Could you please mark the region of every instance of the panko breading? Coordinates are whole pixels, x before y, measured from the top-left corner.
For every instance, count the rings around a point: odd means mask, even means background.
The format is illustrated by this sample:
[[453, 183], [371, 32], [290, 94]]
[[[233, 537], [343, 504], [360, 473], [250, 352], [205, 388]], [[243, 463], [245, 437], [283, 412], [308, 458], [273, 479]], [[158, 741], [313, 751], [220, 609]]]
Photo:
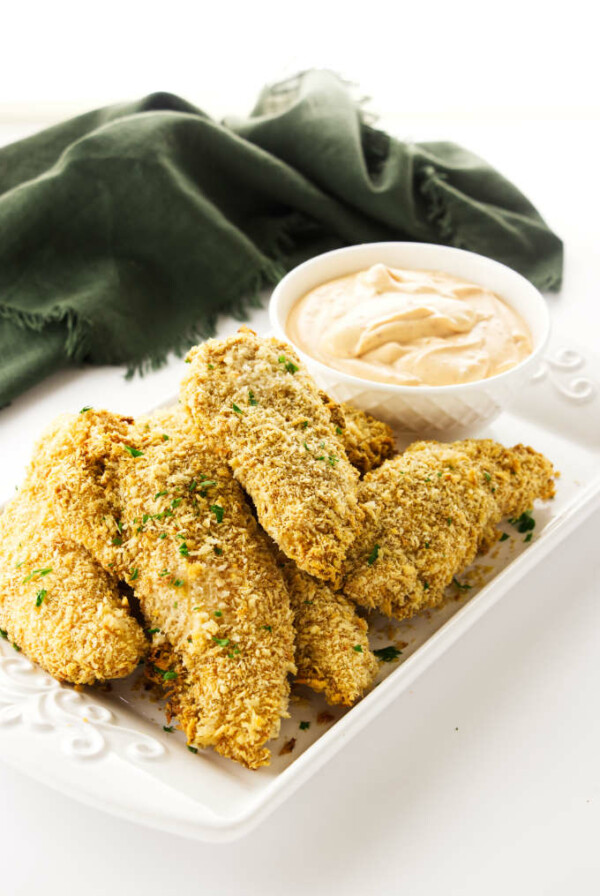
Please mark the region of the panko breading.
[[260, 523], [284, 553], [306, 572], [329, 581], [338, 581], [346, 553], [356, 536], [363, 518], [357, 503], [358, 474], [348, 461], [330, 415], [312, 379], [289, 345], [274, 339], [260, 338], [246, 328], [227, 340], [210, 340], [192, 350], [187, 357], [192, 367], [182, 385], [182, 397], [202, 433], [207, 435], [229, 464], [235, 475], [254, 502]]
[[442, 602], [445, 589], [457, 574], [472, 562], [478, 551], [488, 547], [497, 536], [495, 527], [504, 516], [516, 516], [532, 506], [535, 499], [549, 499], [554, 494], [553, 469], [546, 457], [520, 445], [509, 450], [489, 440], [448, 443], [418, 442], [365, 477], [359, 488], [359, 497], [367, 519], [362, 537], [349, 553], [343, 593], [359, 604], [401, 619]]
[[91, 410], [74, 421], [63, 443], [63, 458], [55, 472], [57, 500], [65, 523], [105, 568], [111, 568], [133, 588], [151, 630], [158, 628], [168, 641], [181, 665], [164, 673], [165, 682], [179, 679], [185, 669], [185, 680], [177, 690], [179, 719], [191, 746], [213, 746], [219, 752], [253, 769], [269, 762], [266, 741], [278, 735], [281, 717], [286, 716], [289, 690], [288, 673], [295, 671], [292, 618], [286, 586], [264, 534], [260, 533], [239, 486], [224, 463], [202, 448], [190, 419], [179, 409], [158, 413], [136, 423], [127, 418]]
[[348, 404], [344, 403], [340, 406], [344, 419], [344, 423], [340, 437], [350, 463], [358, 469], [361, 474], [365, 474], [378, 467], [387, 459], [391, 458], [395, 452], [395, 445], [393, 431], [387, 424]]
[[0, 626], [7, 637], [55, 678], [76, 684], [87, 684], [126, 676], [132, 672], [146, 652], [147, 643], [141, 628], [128, 612], [126, 599], [120, 595], [116, 580], [104, 571], [87, 550], [71, 540], [69, 530], [61, 526], [56, 517], [48, 483], [54, 460], [55, 437], [62, 424], [59, 420], [38, 443], [23, 486], [0, 517]]
[[282, 564], [288, 586], [296, 633], [296, 647], [297, 683], [306, 685], [315, 691], [322, 692], [329, 703], [350, 706], [371, 686], [378, 672], [378, 663], [369, 646], [367, 622], [358, 615], [353, 604], [341, 594], [334, 592], [327, 584], [312, 577], [300, 570], [289, 560]]

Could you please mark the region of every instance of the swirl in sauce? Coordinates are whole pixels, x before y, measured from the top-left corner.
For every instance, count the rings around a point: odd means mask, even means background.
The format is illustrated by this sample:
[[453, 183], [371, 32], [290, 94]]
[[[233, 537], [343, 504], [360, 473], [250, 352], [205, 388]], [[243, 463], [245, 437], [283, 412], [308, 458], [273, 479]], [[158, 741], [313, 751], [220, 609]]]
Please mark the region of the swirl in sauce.
[[363, 379], [396, 384], [440, 386], [472, 382], [495, 376], [515, 366], [532, 352], [531, 333], [522, 318], [499, 297], [486, 288], [437, 271], [400, 270], [377, 264], [367, 270], [324, 283], [304, 295], [291, 309], [286, 326], [288, 336], [304, 353], [330, 367]]

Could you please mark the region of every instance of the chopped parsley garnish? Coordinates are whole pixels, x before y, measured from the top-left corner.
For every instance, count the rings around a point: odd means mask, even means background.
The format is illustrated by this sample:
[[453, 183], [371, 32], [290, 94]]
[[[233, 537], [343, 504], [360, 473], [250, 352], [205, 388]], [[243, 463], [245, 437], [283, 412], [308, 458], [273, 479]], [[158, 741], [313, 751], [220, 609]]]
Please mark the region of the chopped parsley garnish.
[[300, 730], [308, 730], [310, 727], [310, 722], [306, 721], [300, 721], [299, 726]]
[[159, 499], [161, 497], [167, 495], [167, 491], [160, 491], [155, 494], [154, 499], [155, 501]]
[[143, 456], [144, 452], [133, 447], [129, 445], [124, 445], [125, 450], [134, 458], [138, 457]]
[[201, 487], [199, 493], [201, 497], [206, 497], [208, 488], [218, 485], [215, 480], [206, 480], [201, 482]]
[[323, 455], [319, 456], [317, 456], [316, 459], [318, 461], [325, 460], [325, 456]]
[[335, 467], [339, 459], [334, 455], [329, 455], [327, 459], [330, 466]]
[[449, 526], [452, 525], [453, 521], [454, 520], [450, 517], [448, 517], [446, 521]]
[[171, 503], [171, 507], [174, 509], [178, 507], [181, 504], [182, 500], [181, 498], [175, 498]]
[[382, 662], [391, 662], [396, 661], [402, 652], [392, 645], [387, 646], [373, 651], [374, 655]]
[[115, 523], [117, 527], [117, 530], [119, 534], [122, 534], [123, 529], [122, 524], [120, 520], [115, 519]]
[[313, 601], [305, 600], [304, 599], [303, 604], [312, 606], [314, 602]]
[[117, 546], [121, 546], [123, 542], [122, 538], [119, 536], [114, 536], [111, 541], [112, 545]]
[[142, 524], [144, 524], [144, 525], [151, 519], [151, 515], [147, 513], [144, 513], [142, 519]]
[[27, 583], [33, 579], [35, 575], [40, 578], [45, 576], [52, 572], [52, 568], [41, 568], [39, 569], [34, 569], [23, 581], [23, 583]]
[[240, 653], [240, 649], [237, 647], [233, 647], [233, 648], [232, 652], [228, 654], [229, 659], [230, 658], [234, 658], [235, 656], [236, 655]]
[[372, 566], [378, 558], [380, 548], [378, 544], [375, 544], [372, 550], [367, 559], [368, 565]]
[[[192, 753], [197, 754], [198, 752], [198, 748], [195, 747], [190, 745], [187, 745], [187, 749]], [[213, 365], [208, 365], [211, 366]]]
[[342, 428], [338, 425], [336, 425], [335, 430], [337, 435], [342, 435], [343, 433], [343, 432]]
[[139, 575], [139, 570], [138, 568], [134, 568], [130, 573], [130, 581], [134, 581], [138, 579]]
[[23, 561], [20, 561], [16, 563], [15, 566], [17, 569], [21, 567], [23, 563]]
[[8, 638], [8, 634], [6, 630], [0, 629], [0, 636], [4, 639], [6, 640]]
[[430, 548], [430, 544], [429, 542], [425, 542], [425, 545], [424, 545], [426, 549], [429, 549]]
[[363, 649], [361, 645], [359, 644], [353, 646], [353, 650], [358, 653], [363, 653]]
[[532, 531], [535, 527], [536, 523], [530, 512], [532, 511], [526, 511], [517, 519], [512, 518], [507, 521], [516, 528], [518, 532], [523, 533]]
[[306, 451], [310, 451], [310, 449], [306, 441], [303, 441], [303, 445]]
[[423, 589], [425, 590], [429, 590], [430, 586], [428, 582], [424, 581], [426, 582], [423, 582]]
[[189, 553], [188, 548], [186, 542], [183, 542], [179, 547], [179, 552], [181, 556], [188, 557]]
[[[175, 587], [182, 587], [184, 584], [183, 580], [177, 579], [175, 579], [171, 584]], [[177, 604], [173, 605], [176, 606], [176, 605]]]
[[270, 632], [272, 631], [272, 626], [270, 625], [264, 625], [263, 624], [262, 629], [267, 631]]
[[213, 615], [218, 618], [222, 616], [222, 611], [220, 610], [216, 610]]
[[234, 403], [233, 402], [232, 407], [233, 411], [237, 414], [239, 415], [243, 415], [243, 411]]
[[168, 733], [172, 733], [174, 730], [174, 726], [163, 726], [163, 730]]
[[164, 540], [167, 536], [165, 532], [163, 532], [158, 535], [159, 539]]
[[459, 589], [464, 591], [471, 590], [473, 586], [470, 585], [466, 583], [462, 583], [458, 581], [456, 577], [453, 577], [452, 581], [455, 586]]
[[524, 541], [526, 543], [531, 541], [532, 539], [532, 532], [530, 532], [525, 536]]
[[84, 406], [80, 411], [79, 413], [82, 414], [92, 409], [92, 406]]
[[308, 427], [309, 423], [309, 421], [308, 420], [304, 420], [301, 424], [302, 428], [305, 429]]
[[221, 647], [225, 647], [229, 645], [230, 642], [228, 638], [218, 638], [215, 636], [211, 639]]
[[284, 364], [285, 368], [287, 372], [293, 375], [299, 370], [299, 367], [285, 357], [285, 355], [280, 355], [277, 362]]
[[213, 549], [214, 552], [216, 556], [220, 556], [223, 554], [223, 550], [220, 547], [216, 546]]
[[21, 652], [21, 648], [14, 642], [12, 642], [12, 645], [15, 651], [17, 652]]
[[217, 523], [222, 523], [224, 516], [224, 509], [219, 505], [215, 504], [210, 506], [211, 512], [216, 516]]
[[173, 608], [175, 608], [175, 610], [178, 606], [178, 601], [175, 601], [173, 604]]
[[484, 476], [487, 482], [491, 481], [491, 476], [488, 472], [484, 471]]
[[47, 595], [47, 591], [44, 589], [40, 589], [37, 594], [35, 606], [39, 608], [42, 604], [44, 600]]
[[208, 363], [207, 365], [208, 369], [212, 369], [211, 370], [215, 368], [215, 365], [211, 363]]
[[166, 442], [167, 441], [170, 439], [169, 435], [165, 433], [163, 433], [162, 436], [162, 440]]
[[156, 628], [156, 627], [147, 630], [147, 634], [148, 636], [152, 636], [153, 634], [160, 633], [160, 628]]
[[177, 679], [178, 675], [176, 671], [172, 670], [169, 670], [163, 673], [163, 679], [164, 681], [168, 681]]
[[252, 390], [249, 390], [248, 395], [249, 403], [252, 407], [258, 405], [258, 400], [256, 399], [254, 394]]
[[505, 532], [504, 531], [500, 537], [499, 541], [502, 542], [507, 541], [510, 536]]
[[163, 569], [159, 574], [160, 577], [164, 577], [168, 575], [169, 575], [169, 570], [165, 569]]

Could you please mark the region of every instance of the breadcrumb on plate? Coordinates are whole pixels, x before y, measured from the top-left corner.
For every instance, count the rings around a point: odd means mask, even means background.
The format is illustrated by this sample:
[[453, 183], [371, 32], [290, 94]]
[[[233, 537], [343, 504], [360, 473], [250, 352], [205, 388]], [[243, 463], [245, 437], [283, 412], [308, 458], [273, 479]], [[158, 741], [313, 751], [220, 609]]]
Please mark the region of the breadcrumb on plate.
[[288, 673], [295, 671], [292, 617], [287, 590], [265, 536], [261, 533], [229, 468], [211, 452], [204, 449], [188, 415], [176, 407], [137, 421], [93, 409], [74, 421], [64, 441], [62, 459], [56, 470], [56, 498], [64, 522], [105, 568], [110, 565], [133, 588], [151, 630], [160, 629], [177, 658], [177, 666], [164, 672], [165, 683], [186, 678], [177, 689], [178, 719], [193, 748], [209, 746], [253, 769], [269, 762], [267, 741], [277, 736], [281, 718], [286, 716], [289, 692]]
[[472, 562], [478, 551], [488, 548], [497, 537], [496, 526], [504, 516], [514, 516], [533, 506], [535, 499], [549, 499], [554, 493], [554, 471], [549, 461], [535, 450], [519, 445], [510, 450], [490, 440], [468, 440], [454, 443], [418, 442], [365, 477], [359, 485], [359, 497], [367, 518], [362, 535], [348, 554], [343, 593], [360, 605], [379, 610], [400, 620], [442, 602], [445, 589], [456, 575]]
[[62, 526], [56, 518], [50, 483], [55, 460], [56, 436], [67, 423], [61, 419], [46, 432], [37, 444], [23, 484], [0, 518], [0, 627], [7, 638], [51, 675], [62, 681], [83, 685], [128, 676], [146, 652], [147, 644], [142, 628], [129, 614], [126, 600], [119, 592], [117, 581], [97, 563], [86, 549], [73, 541], [69, 529]]
[[210, 340], [192, 349], [187, 358], [190, 370], [182, 385], [181, 395], [201, 432], [209, 437], [255, 504], [259, 522], [284, 553], [306, 572], [328, 581], [338, 581], [346, 553], [360, 529], [362, 515], [357, 502], [358, 473], [349, 462], [330, 414], [306, 368], [289, 345], [274, 339], [261, 338], [247, 328], [226, 340]]

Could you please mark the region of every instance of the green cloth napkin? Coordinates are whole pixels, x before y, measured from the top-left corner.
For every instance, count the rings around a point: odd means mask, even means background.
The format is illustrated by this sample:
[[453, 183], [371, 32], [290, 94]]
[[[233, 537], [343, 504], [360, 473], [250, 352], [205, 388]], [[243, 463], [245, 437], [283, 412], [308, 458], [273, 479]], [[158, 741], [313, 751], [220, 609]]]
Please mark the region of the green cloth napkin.
[[218, 313], [242, 315], [262, 287], [276, 282], [293, 264], [319, 252], [346, 244], [386, 240], [412, 240], [451, 244], [491, 256], [520, 271], [542, 289], [557, 289], [561, 281], [562, 245], [524, 195], [485, 162], [453, 143], [404, 143], [368, 125], [344, 83], [330, 72], [312, 71], [264, 90], [250, 118], [219, 123], [179, 97], [163, 93], [84, 114], [0, 150], [0, 407], [58, 368], [81, 362], [128, 365], [132, 371], [160, 365], [171, 350], [179, 351], [213, 332]]

